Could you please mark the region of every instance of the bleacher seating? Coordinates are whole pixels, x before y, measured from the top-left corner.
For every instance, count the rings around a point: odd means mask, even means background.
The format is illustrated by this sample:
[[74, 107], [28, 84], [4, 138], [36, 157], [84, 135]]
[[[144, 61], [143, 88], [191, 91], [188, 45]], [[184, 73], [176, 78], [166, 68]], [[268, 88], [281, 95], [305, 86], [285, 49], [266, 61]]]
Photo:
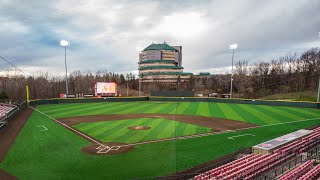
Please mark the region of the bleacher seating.
[[308, 172], [298, 179], [299, 180], [307, 180], [314, 179], [318, 176], [320, 175], [320, 164], [319, 164], [316, 166]]
[[307, 161], [299, 166], [288, 173], [280, 177], [279, 180], [286, 180], [297, 179], [299, 178], [311, 170], [313, 166], [314, 160], [311, 160]]
[[[312, 133], [306, 136], [301, 139], [284, 146], [278, 149], [271, 154], [259, 155], [255, 154], [251, 154], [214, 169], [208, 171], [204, 173], [198, 175], [193, 178], [197, 180], [212, 179], [252, 179], [258, 175], [262, 173], [266, 172], [279, 165], [287, 160], [296, 156], [297, 154], [302, 153], [307, 150], [311, 147], [320, 143], [320, 127], [315, 129], [314, 129]], [[311, 177], [315, 177], [320, 174], [320, 166], [316, 166], [316, 167], [312, 169], [314, 161], [310, 160], [291, 171], [287, 174], [282, 176], [281, 179], [292, 179], [293, 176], [295, 180], [296, 179], [302, 176], [308, 178], [306, 175], [312, 173]], [[303, 176], [306, 172], [307, 173], [305, 176]]]
[[8, 114], [6, 113], [8, 113], [16, 107], [16, 106], [8, 104], [2, 103], [0, 103], [0, 119], [5, 116]]

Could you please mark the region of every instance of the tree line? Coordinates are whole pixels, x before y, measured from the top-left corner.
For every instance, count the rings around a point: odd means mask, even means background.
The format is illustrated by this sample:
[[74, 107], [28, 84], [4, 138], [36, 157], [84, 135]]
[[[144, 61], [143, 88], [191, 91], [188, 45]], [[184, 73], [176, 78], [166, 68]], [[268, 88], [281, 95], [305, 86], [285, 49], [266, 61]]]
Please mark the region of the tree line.
[[[242, 60], [237, 62], [234, 67], [233, 86], [234, 97], [247, 98], [259, 98], [273, 94], [309, 91], [316, 91], [317, 89], [320, 72], [320, 48], [312, 48], [298, 55], [297, 53], [284, 56], [274, 60], [262, 61], [253, 64], [249, 64], [247, 60]], [[25, 86], [28, 85], [31, 99], [35, 99], [54, 98], [59, 97], [59, 93], [65, 93], [65, 78], [61, 76], [48, 73], [42, 73], [26, 77], [18, 74], [14, 75], [8, 69], [8, 74], [9, 78], [0, 77], [0, 92], [6, 93], [9, 98], [13, 100], [21, 100], [25, 99]], [[94, 94], [94, 82], [117, 82], [118, 86], [118, 94], [125, 96], [127, 95], [127, 88], [129, 89], [128, 94], [130, 96], [138, 95], [139, 86], [138, 77], [132, 73], [122, 74], [104, 71], [98, 71], [95, 73], [88, 72], [84, 73], [80, 71], [73, 71], [68, 76], [69, 94]], [[177, 83], [168, 85], [161, 83], [153, 83], [149, 85], [144, 84], [142, 85], [145, 95], [148, 95], [150, 90], [192, 90], [196, 92], [215, 93], [230, 93], [230, 87], [231, 73], [227, 74], [219, 74], [211, 76], [191, 76], [189, 83], [183, 84]]]

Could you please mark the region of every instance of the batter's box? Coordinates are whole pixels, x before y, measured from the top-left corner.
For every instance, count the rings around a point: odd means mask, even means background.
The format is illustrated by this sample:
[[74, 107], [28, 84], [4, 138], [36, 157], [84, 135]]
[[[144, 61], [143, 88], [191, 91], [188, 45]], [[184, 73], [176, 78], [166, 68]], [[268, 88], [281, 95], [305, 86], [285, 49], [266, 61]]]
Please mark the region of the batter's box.
[[98, 151], [97, 150], [98, 155], [100, 153], [107, 153], [112, 149], [108, 146], [104, 146], [106, 147], [102, 148]]
[[120, 146], [112, 146], [110, 150], [115, 150], [116, 151], [120, 149], [122, 147]]
[[96, 149], [100, 150], [108, 148], [111, 148], [108, 146], [101, 145], [96, 148]]

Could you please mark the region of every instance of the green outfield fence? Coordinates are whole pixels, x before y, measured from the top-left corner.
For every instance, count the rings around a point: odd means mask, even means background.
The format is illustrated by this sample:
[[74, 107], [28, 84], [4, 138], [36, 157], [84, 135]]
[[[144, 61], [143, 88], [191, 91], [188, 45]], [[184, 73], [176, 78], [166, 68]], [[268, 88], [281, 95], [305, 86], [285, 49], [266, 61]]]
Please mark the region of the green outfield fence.
[[117, 97], [95, 98], [81, 98], [59, 99], [53, 99], [35, 100], [31, 100], [29, 104], [32, 106], [47, 104], [51, 104], [72, 103], [79, 103], [102, 102], [115, 102], [138, 101], [170, 101], [175, 102], [173, 101], [182, 102], [213, 102], [226, 103], [247, 104], [261, 105], [280, 106], [296, 107], [311, 108], [320, 108], [320, 103], [313, 102], [295, 101], [274, 101], [270, 100], [238, 99], [234, 98], [230, 99], [224, 98], [215, 98], [205, 97], [201, 98], [197, 97], [156, 97], [152, 96], [148, 97], [146, 96], [144, 97]]
[[32, 106], [47, 104], [53, 104], [72, 103], [83, 103], [102, 102], [116, 102], [135, 101], [148, 101], [149, 99], [149, 97], [107, 97], [103, 98], [68, 98], [62, 99], [58, 98], [54, 99], [33, 100], [32, 99], [29, 103], [30, 106]]
[[298, 107], [309, 108], [320, 108], [320, 103], [311, 102], [295, 101], [279, 101], [252, 99], [238, 99], [234, 98], [230, 99], [226, 98], [208, 98], [186, 97], [152, 97], [153, 96], [149, 97], [150, 102], [151, 101], [170, 101], [189, 102], [211, 102], [228, 103], [247, 104], [261, 105], [280, 106]]

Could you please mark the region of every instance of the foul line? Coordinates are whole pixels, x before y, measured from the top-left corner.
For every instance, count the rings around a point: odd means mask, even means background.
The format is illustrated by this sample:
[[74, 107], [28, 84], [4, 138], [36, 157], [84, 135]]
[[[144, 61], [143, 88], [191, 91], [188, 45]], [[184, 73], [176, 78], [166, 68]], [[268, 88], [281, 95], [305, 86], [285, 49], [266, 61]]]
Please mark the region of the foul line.
[[77, 133], [94, 142], [104, 147], [106, 145], [104, 145], [96, 140], [88, 136], [73, 128], [63, 123], [48, 115], [42, 112], [37, 109], [30, 106], [28, 106], [32, 109], [46, 116], [56, 122], [69, 129], [72, 131]]
[[[168, 141], [173, 140], [189, 139], [194, 138], [208, 136], [214, 135], [227, 133], [241, 131], [241, 130], [245, 130], [259, 128], [271, 126], [282, 125], [286, 124], [290, 124], [308, 121], [319, 119], [320, 119], [320, 118], [311, 118], [313, 119], [308, 119], [300, 120], [289, 122], [280, 123], [265, 125], [258, 126], [254, 127], [242, 128], [231, 130], [222, 131], [218, 132], [211, 132], [207, 133], [199, 134], [184, 136], [169, 138], [156, 140], [141, 142], [128, 144], [124, 145], [116, 146], [111, 146], [111, 150], [114, 147], [119, 147], [119, 148], [123, 147], [139, 145], [146, 144]], [[107, 146], [105, 145], [90, 137], [89, 137], [81, 132], [65, 124], [46, 114], [30, 106], [29, 107], [42, 114], [46, 116], [56, 122], [69, 129], [74, 132], [79, 134], [88, 139], [98, 144], [103, 147]]]
[[256, 136], [252, 134], [241, 134], [243, 135], [239, 135], [228, 137], [227, 136], [228, 139], [235, 140], [234, 138], [238, 137], [249, 136]]

